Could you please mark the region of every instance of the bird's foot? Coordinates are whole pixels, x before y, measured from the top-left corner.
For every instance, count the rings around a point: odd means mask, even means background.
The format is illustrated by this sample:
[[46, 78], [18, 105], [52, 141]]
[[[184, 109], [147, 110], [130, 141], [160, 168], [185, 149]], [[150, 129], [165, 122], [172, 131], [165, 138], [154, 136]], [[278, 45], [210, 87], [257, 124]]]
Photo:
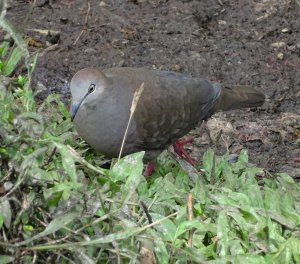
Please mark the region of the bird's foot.
[[193, 138], [188, 138], [190, 139], [182, 140], [177, 140], [173, 145], [174, 152], [178, 154], [178, 155], [184, 159], [192, 165], [196, 165], [196, 162], [184, 148], [184, 145], [188, 144], [193, 142]]
[[144, 172], [144, 176], [151, 176], [155, 170], [156, 168], [156, 164], [153, 162], [149, 162], [151, 163], [148, 163], [146, 167]]

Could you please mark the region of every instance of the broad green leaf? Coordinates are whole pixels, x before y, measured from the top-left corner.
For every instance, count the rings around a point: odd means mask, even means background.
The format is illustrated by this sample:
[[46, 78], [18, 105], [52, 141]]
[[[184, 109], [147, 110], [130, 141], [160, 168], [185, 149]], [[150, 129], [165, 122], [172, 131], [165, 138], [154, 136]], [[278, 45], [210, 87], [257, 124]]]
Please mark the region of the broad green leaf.
[[254, 207], [262, 208], [264, 207], [264, 203], [263, 196], [261, 189], [258, 185], [259, 184], [246, 184], [239, 190], [241, 191], [246, 195], [247, 195], [250, 201], [250, 204]]
[[14, 257], [6, 255], [0, 255], [0, 264], [5, 264], [12, 263], [14, 261]]
[[[126, 239], [135, 235], [143, 231], [143, 228], [132, 228], [128, 227], [130, 228], [126, 228], [126, 230], [115, 233], [112, 233], [108, 235], [102, 237], [87, 241], [78, 242], [53, 245], [53, 244], [38, 245], [36, 246], [30, 247], [30, 249], [35, 250], [55, 249], [72, 247], [73, 248], [77, 246], [90, 246], [102, 244], [106, 244], [114, 242], [120, 240]], [[29, 240], [22, 242], [15, 245], [22, 245], [26, 243], [24, 242], [28, 243]]]
[[63, 228], [74, 220], [79, 217], [80, 213], [76, 212], [71, 212], [67, 213], [64, 213], [64, 214], [57, 217], [50, 222], [47, 226], [45, 230], [26, 240], [15, 244], [18, 246], [20, 246], [28, 244], [36, 240], [46, 236], [50, 234], [52, 234], [56, 232], [60, 229]]
[[219, 180], [221, 175], [223, 180], [224, 178], [224, 185], [229, 188], [233, 190], [238, 189], [239, 183], [238, 178], [237, 180], [237, 175], [233, 173], [232, 168], [229, 163], [227, 155], [225, 155], [216, 166], [216, 176], [217, 176]]
[[39, 166], [39, 163], [38, 158], [42, 156], [43, 156], [47, 149], [47, 147], [43, 147], [37, 149], [33, 152], [25, 157], [21, 164], [20, 168], [23, 173], [29, 173], [31, 177], [31, 169]]
[[210, 149], [206, 151], [203, 156], [203, 163], [204, 169], [207, 175], [208, 180], [212, 179], [211, 178], [211, 175], [213, 171], [214, 161], [214, 155], [215, 155], [212, 149]]
[[[22, 117], [22, 114], [26, 114], [25, 112], [35, 112], [36, 108], [36, 103], [34, 98], [33, 91], [29, 89], [20, 88], [16, 88], [18, 89], [15, 89], [14, 96], [18, 98], [22, 103], [24, 110], [21, 111], [23, 112], [21, 115]], [[37, 116], [39, 114], [37, 113], [33, 113]]]
[[143, 162], [144, 152], [138, 152], [124, 157], [117, 162], [114, 166], [111, 171], [111, 178], [114, 182], [121, 181], [125, 180], [125, 184], [121, 188], [124, 201], [128, 201], [131, 197], [136, 191], [141, 181], [144, 180], [144, 176], [142, 175], [143, 169]]
[[233, 219], [233, 223], [236, 228], [234, 229], [237, 231], [242, 233], [244, 239], [248, 238], [249, 233], [254, 230], [254, 224], [256, 223], [251, 223], [248, 219], [248, 222], [243, 216], [240, 211], [234, 212], [229, 210], [228, 215]]
[[0, 45], [0, 56], [3, 57], [4, 57], [9, 49], [9, 41], [3, 41]]
[[[175, 263], [190, 263], [188, 262], [195, 263], [207, 263], [207, 259], [205, 255], [198, 249], [190, 247], [180, 247], [182, 248], [177, 248], [175, 252], [176, 255], [175, 256], [173, 259], [178, 261]], [[173, 263], [175, 262], [170, 262]]]
[[266, 209], [272, 211], [280, 213], [281, 209], [280, 208], [280, 202], [281, 198], [282, 197], [278, 196], [278, 191], [267, 187], [265, 187], [264, 197], [265, 199], [265, 205]]
[[248, 151], [245, 149], [241, 150], [241, 151], [239, 155], [238, 162], [248, 163]]
[[[155, 225], [155, 229], [160, 232], [161, 235], [163, 240], [173, 242], [176, 238], [176, 234], [177, 228], [173, 221], [169, 219], [165, 219], [165, 220], [161, 222], [157, 225]], [[164, 216], [157, 214], [153, 213], [151, 214], [153, 221], [153, 222], [157, 221], [163, 218], [164, 218]]]
[[217, 227], [218, 247], [218, 251], [220, 256], [224, 256], [228, 254], [229, 252], [230, 240], [229, 235], [230, 229], [226, 213], [223, 211], [221, 211], [218, 216], [217, 221]]
[[170, 253], [168, 251], [168, 247], [167, 249], [166, 245], [159, 234], [156, 233], [155, 239], [154, 241], [154, 245], [155, 251], [158, 261], [158, 263], [169, 263], [170, 255], [169, 257]]
[[75, 191], [82, 188], [82, 184], [71, 181], [63, 181], [60, 183], [55, 184], [55, 186], [44, 191], [45, 198], [46, 197], [50, 198], [49, 197], [56, 194], [57, 193], [64, 192], [62, 193], [62, 197], [64, 200], [68, 200], [72, 193], [72, 191]]
[[2, 229], [4, 221], [2, 213], [0, 213], [0, 231]]
[[57, 148], [61, 154], [62, 158], [62, 164], [65, 170], [68, 174], [69, 175], [71, 180], [75, 183], [77, 183], [77, 174], [75, 164], [73, 157], [70, 153], [70, 150], [66, 146], [62, 144], [57, 142], [53, 142], [54, 146], [57, 147]]
[[293, 178], [288, 175], [284, 173], [276, 174], [276, 176], [279, 176], [275, 179], [278, 181], [278, 185], [277, 185], [280, 190], [282, 190], [282, 192], [287, 193], [292, 196], [292, 199], [294, 203], [297, 201], [299, 202], [300, 200], [300, 184], [295, 182]]
[[215, 233], [217, 232], [216, 226], [214, 224], [201, 221], [197, 219], [193, 219], [195, 220], [185, 221], [183, 222], [178, 225], [176, 232], [176, 237], [174, 238], [178, 238], [181, 235], [191, 230], [194, 230], [195, 233], [204, 233], [204, 234], [208, 232]]
[[268, 211], [264, 209], [256, 209], [256, 212], [261, 215], [267, 218], [268, 217], [270, 217], [273, 221], [275, 223], [279, 223], [283, 226], [288, 227], [290, 229], [294, 229], [296, 227], [294, 223], [291, 220], [280, 213], [269, 211]]
[[295, 237], [290, 237], [290, 238], [280, 245], [276, 253], [271, 255], [270, 258], [273, 262], [274, 263], [299, 263], [300, 257], [300, 239]]
[[[0, 200], [0, 213], [2, 217], [2, 219], [6, 228], [10, 228], [11, 227], [12, 213], [10, 204], [8, 200], [7, 199], [4, 199]], [[1, 225], [2, 227], [2, 224]]]
[[18, 127], [19, 133], [23, 136], [28, 136], [32, 138], [40, 138], [44, 130], [44, 124], [43, 117], [40, 115], [34, 112], [25, 112], [17, 116], [15, 120], [15, 126]]
[[189, 177], [187, 173], [184, 170], [180, 169], [179, 169], [177, 173], [175, 175], [175, 184], [176, 188], [185, 192], [187, 192], [189, 189]]
[[201, 179], [196, 179], [195, 183], [192, 190], [190, 191], [193, 195], [193, 199], [194, 198], [196, 202], [194, 203], [196, 204], [198, 203], [202, 205], [202, 204], [206, 204], [209, 199], [208, 196], [208, 192], [209, 186], [203, 183], [205, 182]]
[[143, 162], [144, 152], [139, 152], [129, 155], [128, 155], [122, 158], [115, 164], [111, 170], [111, 178], [114, 182], [127, 180], [127, 178], [132, 177], [138, 177], [142, 174], [143, 170]]
[[19, 47], [15, 47], [17, 48], [14, 48], [9, 58], [5, 64], [5, 66], [3, 70], [3, 75], [7, 76], [11, 75], [11, 74], [15, 69], [18, 63], [19, 63], [23, 56], [23, 52]]
[[16, 44], [21, 51], [25, 59], [25, 65], [29, 72], [30, 67], [29, 63], [29, 59], [30, 57], [29, 52], [27, 48], [27, 45], [22, 36], [16, 29], [12, 24], [12, 23], [5, 18], [4, 17], [0, 17], [0, 27], [4, 28], [6, 32], [8, 32], [13, 39]]
[[256, 254], [242, 254], [238, 255], [230, 255], [223, 257], [221, 257], [215, 260], [209, 261], [206, 263], [213, 264], [222, 264], [226, 263], [241, 264], [260, 264], [273, 263], [271, 262], [267, 262], [263, 256], [260, 256]]

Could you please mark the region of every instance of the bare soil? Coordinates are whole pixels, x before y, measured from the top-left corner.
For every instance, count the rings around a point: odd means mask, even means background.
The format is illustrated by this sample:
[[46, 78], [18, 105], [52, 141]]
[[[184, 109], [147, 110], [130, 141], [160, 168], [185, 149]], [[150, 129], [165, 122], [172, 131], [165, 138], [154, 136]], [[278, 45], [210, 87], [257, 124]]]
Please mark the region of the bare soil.
[[[258, 88], [266, 94], [267, 100], [263, 107], [253, 110], [240, 110], [216, 114], [205, 125], [192, 132], [195, 141], [190, 147], [194, 157], [200, 159], [202, 154], [209, 146], [213, 146], [218, 153], [225, 153], [228, 148], [231, 153], [238, 153], [243, 147], [248, 149], [251, 162], [272, 172], [286, 172], [295, 177], [300, 177], [300, 155], [299, 146], [294, 143], [300, 136], [300, 4], [299, 0], [148, 0], [91, 0], [87, 1], [77, 0], [48, 0], [25, 1], [15, 0], [10, 2], [7, 16], [27, 38], [31, 52], [39, 51], [40, 56], [35, 75], [35, 85], [41, 99], [49, 93], [59, 92], [65, 100], [70, 98], [68, 84], [71, 78], [79, 69], [90, 66], [105, 68], [116, 66], [128, 66], [152, 68], [184, 72], [194, 77], [200, 77], [220, 82], [224, 85], [247, 84]], [[217, 140], [221, 128], [223, 132]]]

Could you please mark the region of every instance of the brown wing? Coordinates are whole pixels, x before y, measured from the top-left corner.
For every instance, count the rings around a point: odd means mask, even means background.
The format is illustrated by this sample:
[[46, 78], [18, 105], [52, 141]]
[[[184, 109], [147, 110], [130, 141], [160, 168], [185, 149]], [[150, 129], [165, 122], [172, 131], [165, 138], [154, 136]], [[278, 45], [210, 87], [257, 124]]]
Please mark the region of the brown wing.
[[145, 88], [137, 108], [135, 115], [135, 119], [137, 124], [138, 134], [137, 144], [142, 149], [150, 150], [159, 149], [163, 149], [179, 138], [185, 135], [192, 129], [204, 118], [211, 114], [215, 100], [219, 96], [221, 88], [212, 84], [205, 80], [193, 79], [181, 74], [166, 72], [159, 72], [151, 71], [150, 79], [148, 75], [142, 79], [145, 81]]

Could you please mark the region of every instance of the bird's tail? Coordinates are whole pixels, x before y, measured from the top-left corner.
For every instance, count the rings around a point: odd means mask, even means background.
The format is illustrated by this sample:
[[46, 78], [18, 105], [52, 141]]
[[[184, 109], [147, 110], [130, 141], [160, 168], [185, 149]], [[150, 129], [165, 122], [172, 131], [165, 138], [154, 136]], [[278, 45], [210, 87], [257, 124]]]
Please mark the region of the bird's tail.
[[265, 99], [265, 95], [261, 92], [252, 87], [248, 86], [239, 85], [232, 88], [223, 87], [221, 91], [221, 93], [215, 104], [214, 108], [214, 112], [221, 111], [225, 111], [243, 108], [260, 106], [264, 103]]

